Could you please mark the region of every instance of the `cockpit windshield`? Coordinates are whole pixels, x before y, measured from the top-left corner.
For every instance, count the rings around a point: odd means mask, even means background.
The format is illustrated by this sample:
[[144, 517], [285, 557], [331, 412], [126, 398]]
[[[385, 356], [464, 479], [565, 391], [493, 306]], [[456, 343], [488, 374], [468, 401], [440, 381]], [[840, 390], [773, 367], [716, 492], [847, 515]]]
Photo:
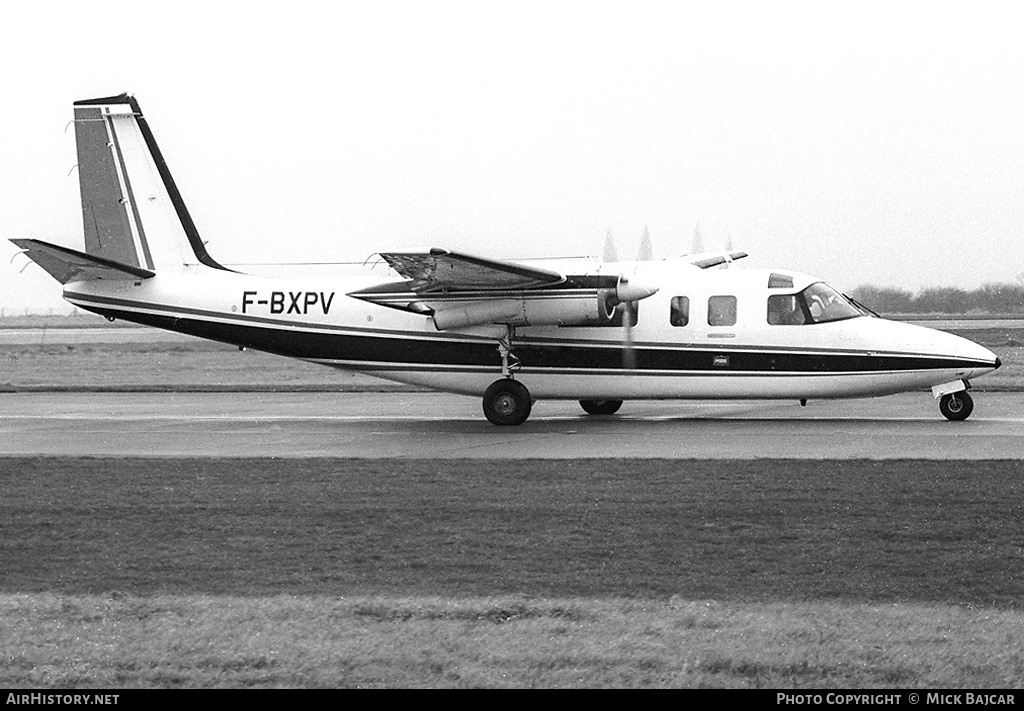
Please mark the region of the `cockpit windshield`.
[[845, 296], [823, 282], [818, 282], [795, 294], [783, 294], [768, 296], [767, 323], [774, 325], [801, 325], [822, 323], [843, 320], [868, 314]]

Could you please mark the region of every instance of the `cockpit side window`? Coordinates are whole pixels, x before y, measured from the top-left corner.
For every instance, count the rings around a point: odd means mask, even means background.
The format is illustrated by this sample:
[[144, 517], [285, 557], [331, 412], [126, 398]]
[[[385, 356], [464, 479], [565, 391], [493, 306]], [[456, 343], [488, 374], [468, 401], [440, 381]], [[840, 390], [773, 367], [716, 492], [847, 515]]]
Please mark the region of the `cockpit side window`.
[[852, 303], [841, 293], [823, 282], [818, 282], [808, 287], [801, 293], [804, 298], [813, 323], [822, 323], [847, 319], [863, 315], [863, 312]]
[[847, 319], [863, 315], [863, 311], [842, 294], [823, 282], [818, 282], [796, 294], [772, 295], [768, 297], [767, 321], [771, 325], [799, 325], [823, 323]]

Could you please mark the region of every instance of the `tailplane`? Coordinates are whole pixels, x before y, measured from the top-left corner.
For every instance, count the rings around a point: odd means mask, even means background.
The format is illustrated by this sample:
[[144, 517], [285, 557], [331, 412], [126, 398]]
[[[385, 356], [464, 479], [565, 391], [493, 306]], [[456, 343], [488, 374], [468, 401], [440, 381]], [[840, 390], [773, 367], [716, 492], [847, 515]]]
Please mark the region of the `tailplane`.
[[137, 281], [155, 276], [154, 271], [136, 266], [126, 264], [102, 257], [91, 255], [36, 239], [14, 239], [9, 240], [24, 251], [26, 255], [62, 284], [75, 281], [92, 280]]
[[133, 96], [122, 95], [74, 102], [74, 115], [86, 254], [99, 260], [149, 272], [182, 272], [195, 265], [226, 269], [209, 256], [138, 104]]

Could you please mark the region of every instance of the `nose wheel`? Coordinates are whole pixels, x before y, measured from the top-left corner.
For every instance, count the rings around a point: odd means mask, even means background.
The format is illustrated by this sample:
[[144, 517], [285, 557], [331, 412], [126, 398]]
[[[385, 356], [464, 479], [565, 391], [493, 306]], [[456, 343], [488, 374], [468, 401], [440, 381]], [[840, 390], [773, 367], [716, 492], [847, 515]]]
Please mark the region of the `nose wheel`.
[[961, 391], [943, 395], [939, 401], [939, 408], [943, 416], [952, 421], [961, 421], [967, 419], [973, 411], [973, 401], [970, 395], [967, 391]]

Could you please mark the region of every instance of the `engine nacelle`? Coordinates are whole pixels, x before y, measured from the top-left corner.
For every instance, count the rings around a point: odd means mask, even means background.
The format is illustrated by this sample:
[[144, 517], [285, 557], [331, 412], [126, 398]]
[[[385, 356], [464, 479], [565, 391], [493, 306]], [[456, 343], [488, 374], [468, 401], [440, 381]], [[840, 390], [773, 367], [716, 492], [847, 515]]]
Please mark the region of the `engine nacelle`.
[[596, 290], [586, 294], [557, 296], [551, 294], [532, 296], [527, 293], [518, 297], [463, 302], [433, 303], [435, 324], [438, 330], [449, 330], [496, 323], [525, 326], [564, 325], [581, 325], [607, 322], [614, 314], [614, 302], [604, 290]]

